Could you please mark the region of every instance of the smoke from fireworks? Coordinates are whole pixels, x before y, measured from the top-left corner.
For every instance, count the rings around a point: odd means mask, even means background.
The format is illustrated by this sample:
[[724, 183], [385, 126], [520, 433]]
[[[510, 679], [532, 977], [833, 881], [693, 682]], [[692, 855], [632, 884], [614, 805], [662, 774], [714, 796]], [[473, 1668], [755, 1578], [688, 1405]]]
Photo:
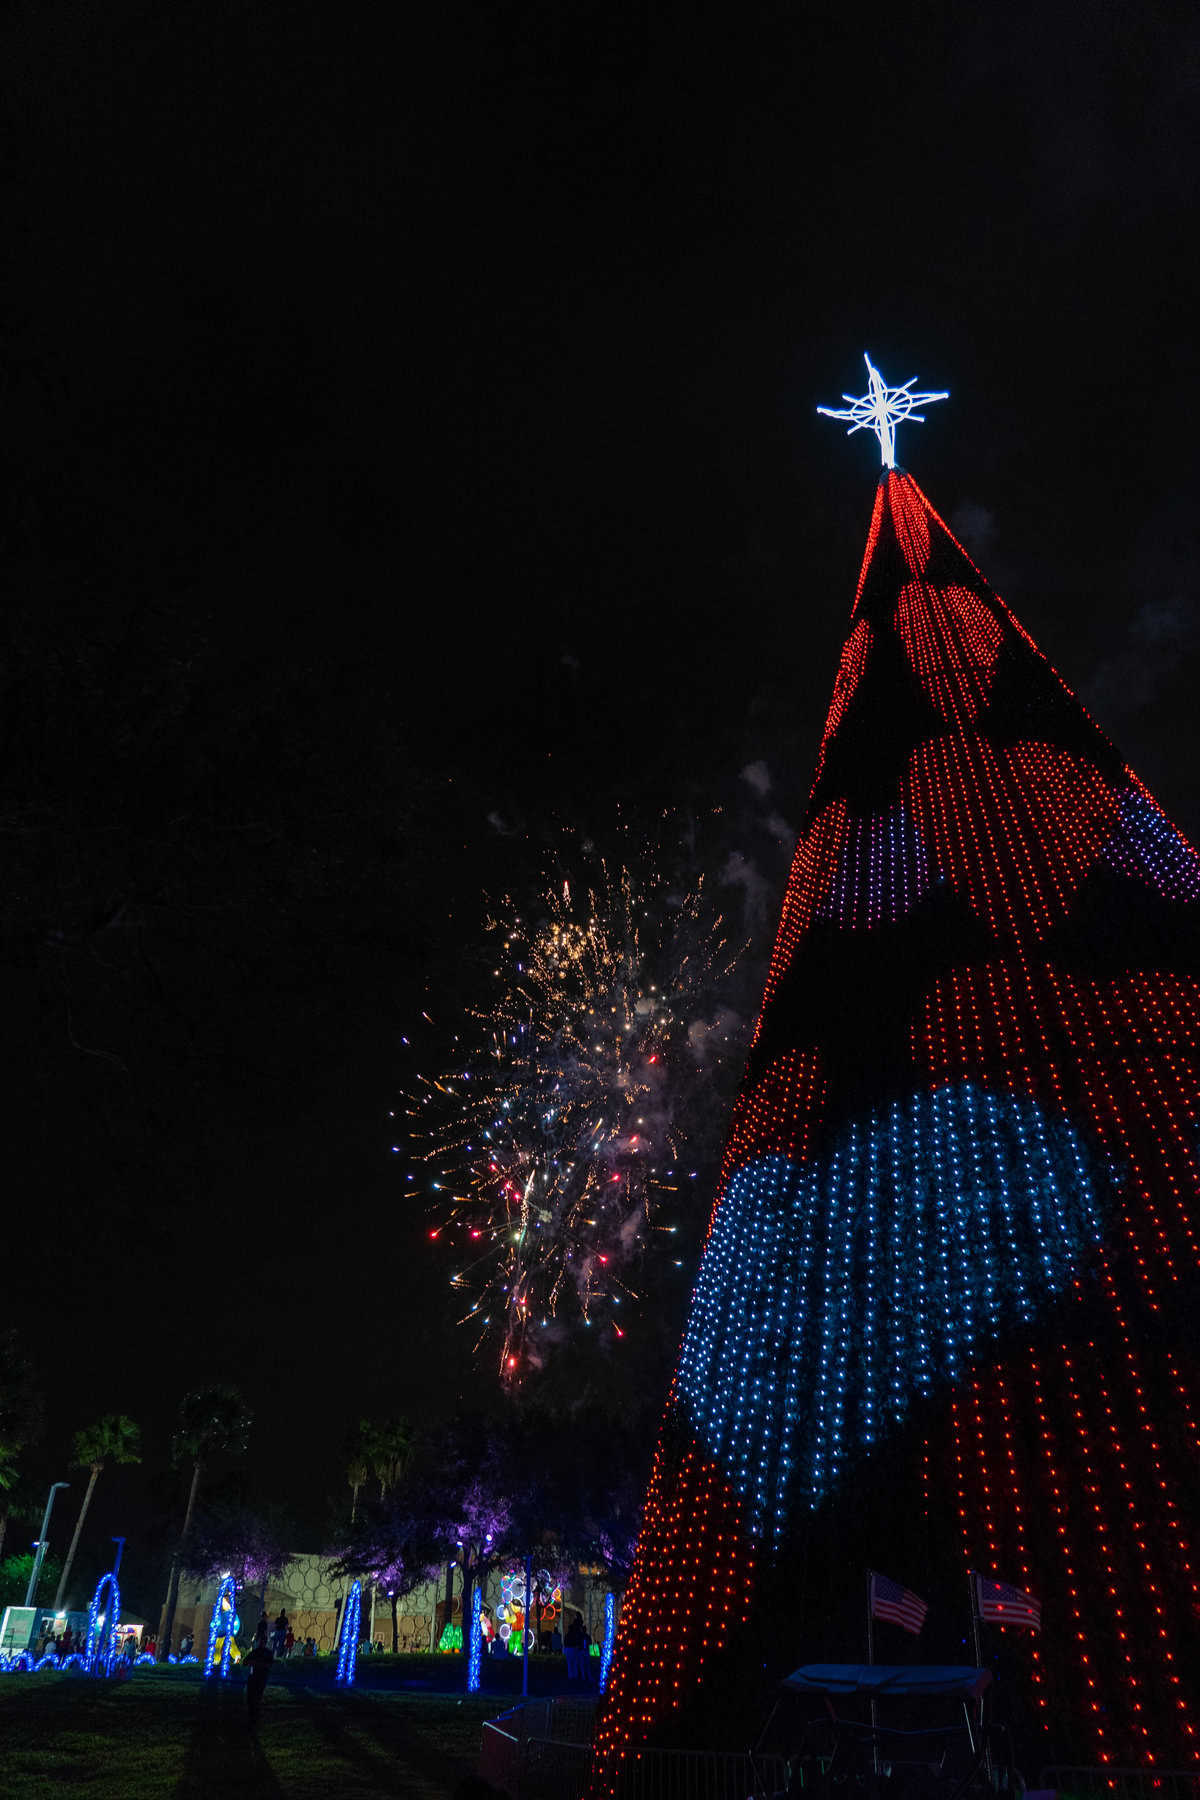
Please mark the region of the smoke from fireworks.
[[477, 1347], [491, 1346], [505, 1380], [519, 1380], [563, 1331], [576, 1325], [621, 1339], [645, 1278], [670, 1257], [678, 1221], [694, 1190], [682, 1161], [690, 1112], [702, 1101], [713, 1064], [728, 1052], [742, 1022], [721, 1001], [737, 955], [700, 882], [684, 893], [665, 878], [659, 845], [642, 873], [595, 858], [583, 879], [559, 873], [529, 915], [507, 898], [487, 925], [495, 935], [495, 999], [470, 1011], [470, 1028], [456, 1039], [454, 1065], [436, 1076], [421, 1076], [405, 1097], [410, 1149], [420, 1171], [411, 1177], [434, 1206], [438, 1221], [428, 1235], [455, 1251], [450, 1286], [468, 1302], [462, 1321], [478, 1328]]

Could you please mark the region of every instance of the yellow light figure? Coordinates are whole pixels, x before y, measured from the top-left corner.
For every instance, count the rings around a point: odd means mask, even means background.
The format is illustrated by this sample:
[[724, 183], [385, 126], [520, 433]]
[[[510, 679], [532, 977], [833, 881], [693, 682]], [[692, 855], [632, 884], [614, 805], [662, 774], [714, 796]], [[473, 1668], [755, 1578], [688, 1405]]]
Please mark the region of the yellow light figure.
[[[230, 1663], [238, 1663], [241, 1659], [241, 1654], [236, 1641], [236, 1634], [241, 1624], [240, 1617], [233, 1611], [230, 1599], [226, 1596], [221, 1600], [222, 1625], [233, 1634], [230, 1645]], [[214, 1669], [220, 1666], [223, 1654], [225, 1636], [224, 1632], [213, 1640], [213, 1652], [211, 1665]], [[233, 1613], [232, 1621], [226, 1616]]]

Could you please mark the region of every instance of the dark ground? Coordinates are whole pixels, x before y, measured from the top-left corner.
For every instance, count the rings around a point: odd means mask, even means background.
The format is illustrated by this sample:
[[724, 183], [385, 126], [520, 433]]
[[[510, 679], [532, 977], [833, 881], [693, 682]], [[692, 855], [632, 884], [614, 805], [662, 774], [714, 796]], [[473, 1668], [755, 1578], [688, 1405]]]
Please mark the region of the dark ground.
[[[477, 1766], [482, 1721], [507, 1709], [520, 1685], [520, 1666], [486, 1667], [491, 1691], [467, 1698], [461, 1693], [462, 1666], [459, 1658], [388, 1657], [363, 1667], [351, 1692], [334, 1688], [331, 1658], [282, 1668], [267, 1686], [258, 1746], [249, 1739], [243, 1681], [204, 1683], [198, 1669], [160, 1671], [141, 1668], [125, 1683], [46, 1674], [0, 1678], [0, 1795], [21, 1795], [23, 1800], [60, 1800], [63, 1793], [85, 1790], [90, 1800], [147, 1800], [212, 1795], [307, 1796], [405, 1795], [427, 1800], [450, 1794]], [[532, 1664], [534, 1693], [557, 1691], [564, 1681], [561, 1657]], [[433, 1685], [456, 1683], [459, 1692], [433, 1691]]]

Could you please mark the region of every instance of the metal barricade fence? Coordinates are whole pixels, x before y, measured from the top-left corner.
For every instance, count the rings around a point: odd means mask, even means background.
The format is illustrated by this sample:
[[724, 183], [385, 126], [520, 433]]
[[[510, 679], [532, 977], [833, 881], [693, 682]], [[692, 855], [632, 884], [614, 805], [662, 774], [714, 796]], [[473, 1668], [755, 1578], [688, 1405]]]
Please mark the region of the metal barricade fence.
[[747, 1753], [657, 1749], [652, 1748], [632, 1753], [622, 1765], [618, 1783], [618, 1800], [751, 1800], [769, 1800], [772, 1795], [785, 1792], [788, 1785], [788, 1765], [781, 1756], [751, 1756]]
[[590, 1745], [593, 1739], [599, 1698], [594, 1695], [590, 1697], [576, 1696], [564, 1696], [550, 1702], [550, 1718], [548, 1724], [547, 1735], [561, 1741]]
[[1129, 1768], [1054, 1765], [1043, 1769], [1039, 1774], [1038, 1789], [1055, 1791], [1066, 1800], [1200, 1800], [1200, 1770], [1159, 1770], [1147, 1767]]
[[596, 1701], [571, 1698], [530, 1701], [483, 1725], [479, 1767], [480, 1777], [515, 1800], [536, 1800], [544, 1794], [558, 1800], [570, 1800], [582, 1791], [590, 1758]]
[[518, 1730], [509, 1728], [510, 1714], [503, 1718], [484, 1722], [482, 1729], [479, 1772], [482, 1779], [495, 1789], [516, 1798], [519, 1791], [522, 1745]]
[[[529, 1702], [483, 1725], [479, 1770], [482, 1779], [514, 1800], [577, 1800], [586, 1782], [594, 1723], [595, 1700], [567, 1699]], [[657, 1749], [635, 1751], [623, 1762], [618, 1779], [618, 1800], [768, 1800], [788, 1789], [788, 1765], [781, 1756], [751, 1757], [748, 1753]]]

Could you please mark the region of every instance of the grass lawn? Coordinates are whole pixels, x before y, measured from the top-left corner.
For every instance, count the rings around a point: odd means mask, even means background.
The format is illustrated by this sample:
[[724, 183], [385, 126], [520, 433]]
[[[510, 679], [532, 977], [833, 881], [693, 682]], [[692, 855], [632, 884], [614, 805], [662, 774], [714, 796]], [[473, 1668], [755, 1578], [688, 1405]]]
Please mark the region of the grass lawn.
[[244, 1685], [239, 1679], [204, 1682], [198, 1668], [167, 1670], [137, 1669], [126, 1682], [106, 1682], [53, 1673], [0, 1676], [0, 1794], [22, 1800], [62, 1800], [64, 1793], [96, 1800], [156, 1800], [168, 1796], [336, 1796], [404, 1795], [422, 1799], [451, 1795], [462, 1778], [475, 1771], [482, 1721], [513, 1703], [505, 1693], [477, 1696], [401, 1688], [401, 1681], [439, 1678], [447, 1687], [463, 1678], [457, 1657], [448, 1669], [434, 1658], [380, 1658], [374, 1666], [361, 1667], [360, 1684], [348, 1692], [333, 1687], [330, 1661], [286, 1665], [267, 1688], [257, 1745], [247, 1731]]

